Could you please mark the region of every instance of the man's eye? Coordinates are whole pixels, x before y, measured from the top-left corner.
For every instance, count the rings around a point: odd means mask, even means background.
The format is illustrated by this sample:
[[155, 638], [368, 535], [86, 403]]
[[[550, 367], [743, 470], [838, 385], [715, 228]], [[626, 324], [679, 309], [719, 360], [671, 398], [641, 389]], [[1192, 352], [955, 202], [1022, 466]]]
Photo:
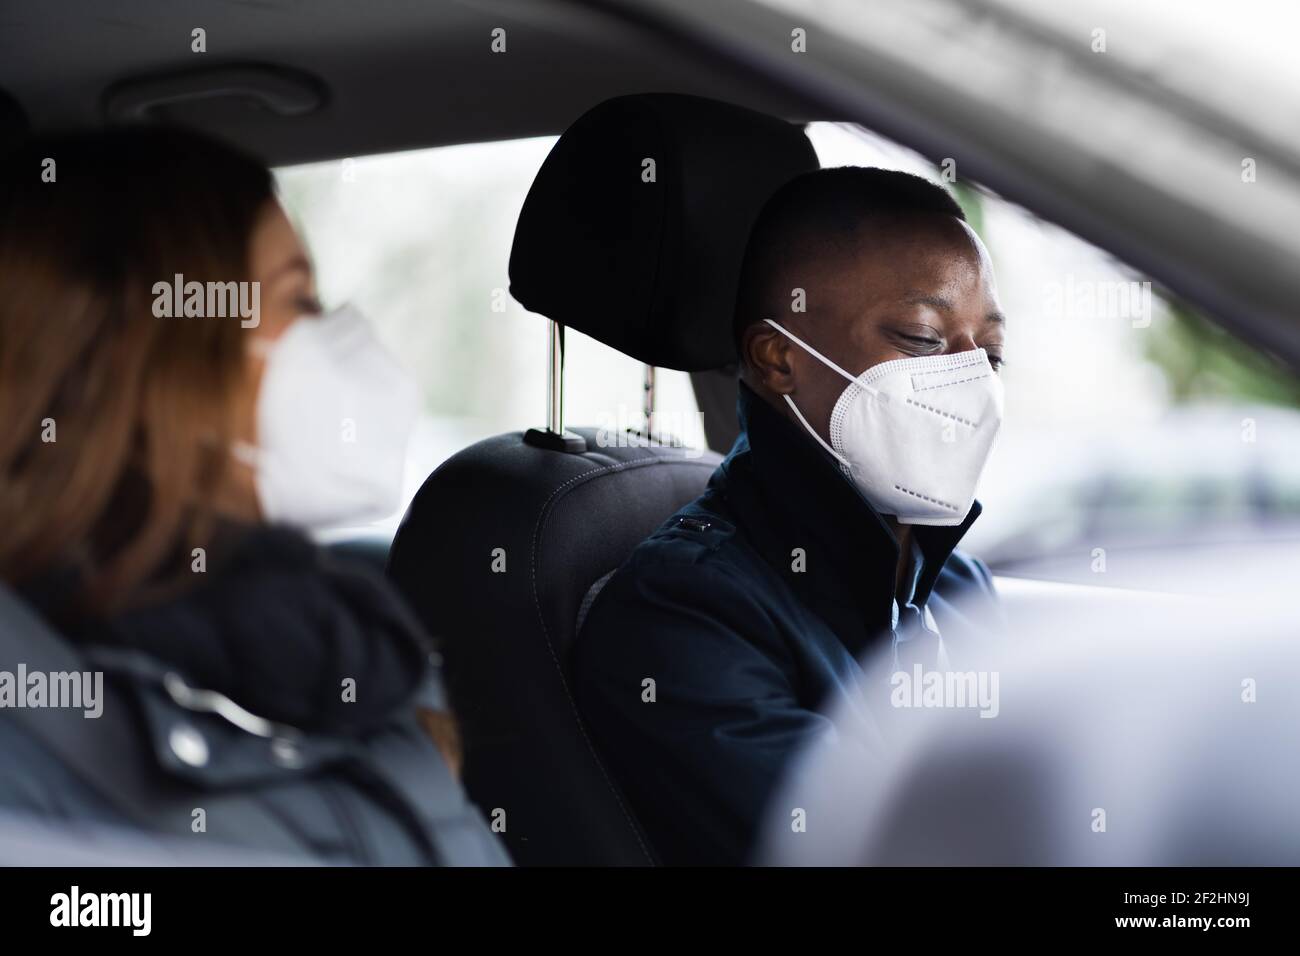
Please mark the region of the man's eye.
[[988, 357], [988, 361], [995, 372], [1000, 371], [1006, 365], [1004, 360], [1001, 356], [989, 354]]
[[941, 344], [938, 340], [905, 334], [901, 334], [900, 338], [919, 349], [929, 349], [938, 348]]
[[320, 301], [314, 296], [301, 296], [295, 303], [297, 308], [304, 314], [316, 315], [323, 311]]

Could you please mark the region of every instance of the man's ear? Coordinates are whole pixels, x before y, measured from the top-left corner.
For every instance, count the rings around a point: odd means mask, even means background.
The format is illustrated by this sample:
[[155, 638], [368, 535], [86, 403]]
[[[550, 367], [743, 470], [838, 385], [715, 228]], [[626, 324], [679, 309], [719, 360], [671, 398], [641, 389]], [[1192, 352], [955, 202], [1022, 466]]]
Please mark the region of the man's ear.
[[792, 344], [789, 338], [766, 322], [757, 322], [747, 327], [742, 334], [740, 351], [743, 365], [754, 384], [760, 385], [775, 394], [785, 395], [793, 393], [795, 388], [793, 369], [791, 364]]

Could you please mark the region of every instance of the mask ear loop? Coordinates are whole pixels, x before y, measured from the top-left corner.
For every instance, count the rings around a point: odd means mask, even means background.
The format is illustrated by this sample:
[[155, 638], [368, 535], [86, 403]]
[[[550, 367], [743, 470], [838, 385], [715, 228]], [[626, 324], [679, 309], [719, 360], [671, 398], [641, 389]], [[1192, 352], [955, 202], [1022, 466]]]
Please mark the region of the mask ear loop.
[[[857, 379], [778, 323], [770, 319], [764, 319], [765, 322], [784, 334], [810, 354], [838, 373], [852, 384], [874, 395], [876, 390], [859, 383]], [[784, 395], [783, 398], [798, 419], [813, 438], [846, 469], [851, 469], [850, 462], [821, 437], [818, 433], [808, 422], [789, 395]]]
[[782, 397], [810, 435], [847, 470], [851, 467], [849, 461], [843, 456], [834, 450], [809, 424], [788, 394]]
[[851, 383], [857, 384], [857, 378], [850, 374], [809, 345], [793, 333], [772, 319], [764, 319], [765, 322], [782, 333], [800, 346], [810, 354], [835, 371]]

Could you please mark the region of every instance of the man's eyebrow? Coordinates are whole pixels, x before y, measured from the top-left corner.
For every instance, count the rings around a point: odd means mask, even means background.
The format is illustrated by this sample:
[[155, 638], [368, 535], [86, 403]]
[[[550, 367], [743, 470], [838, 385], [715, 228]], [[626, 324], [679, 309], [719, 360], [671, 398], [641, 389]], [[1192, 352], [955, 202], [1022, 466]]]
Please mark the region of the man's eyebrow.
[[[904, 301], [911, 304], [927, 305], [942, 311], [949, 312], [955, 310], [952, 301], [942, 296], [917, 292], [912, 292], [904, 295]], [[1007, 323], [1005, 313], [995, 310], [986, 315], [985, 319], [986, 323], [1005, 327]]]
[[927, 305], [942, 311], [953, 311], [954, 305], [949, 299], [936, 295], [914, 292], [906, 294], [903, 301], [912, 304]]

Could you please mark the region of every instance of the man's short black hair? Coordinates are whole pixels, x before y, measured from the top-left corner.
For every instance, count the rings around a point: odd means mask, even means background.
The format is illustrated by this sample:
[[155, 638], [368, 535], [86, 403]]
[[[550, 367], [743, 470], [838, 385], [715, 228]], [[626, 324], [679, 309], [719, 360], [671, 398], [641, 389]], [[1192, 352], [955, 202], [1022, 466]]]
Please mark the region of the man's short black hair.
[[946, 189], [922, 177], [900, 171], [869, 167], [837, 167], [804, 173], [784, 185], [767, 201], [751, 231], [741, 272], [733, 330], [738, 347], [747, 326], [776, 316], [778, 294], [787, 309], [791, 289], [773, 287], [804, 262], [854, 247], [865, 221], [870, 219], [936, 215], [966, 219], [960, 206]]

